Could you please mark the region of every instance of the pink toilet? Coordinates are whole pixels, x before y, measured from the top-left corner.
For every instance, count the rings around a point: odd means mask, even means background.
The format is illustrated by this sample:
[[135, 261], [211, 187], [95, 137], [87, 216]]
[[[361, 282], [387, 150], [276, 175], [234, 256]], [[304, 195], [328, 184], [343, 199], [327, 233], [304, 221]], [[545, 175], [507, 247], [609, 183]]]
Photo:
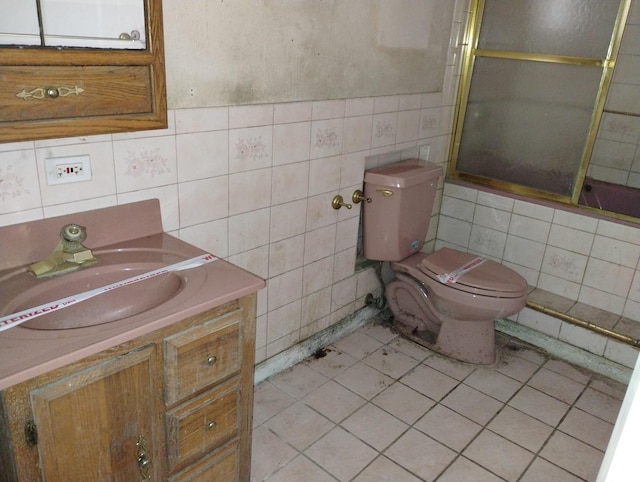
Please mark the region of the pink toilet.
[[365, 197], [372, 199], [363, 207], [363, 242], [364, 256], [369, 259], [390, 262], [396, 277], [386, 286], [386, 298], [394, 317], [394, 324], [404, 335], [433, 350], [462, 361], [489, 365], [495, 361], [495, 343], [494, 320], [517, 313], [526, 305], [527, 281], [514, 271], [494, 261], [448, 248], [442, 248], [431, 254], [421, 253], [431, 216], [439, 178], [444, 174], [439, 166], [417, 159], [410, 159], [365, 172]]

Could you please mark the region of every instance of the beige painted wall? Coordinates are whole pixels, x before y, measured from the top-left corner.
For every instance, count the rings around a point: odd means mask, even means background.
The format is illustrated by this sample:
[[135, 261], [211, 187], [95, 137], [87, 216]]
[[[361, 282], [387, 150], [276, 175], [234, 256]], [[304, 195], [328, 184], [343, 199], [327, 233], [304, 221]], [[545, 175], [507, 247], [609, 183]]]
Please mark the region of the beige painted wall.
[[165, 35], [169, 108], [176, 108], [250, 104], [302, 100], [319, 100], [442, 91], [454, 2], [447, 0], [164, 0]]

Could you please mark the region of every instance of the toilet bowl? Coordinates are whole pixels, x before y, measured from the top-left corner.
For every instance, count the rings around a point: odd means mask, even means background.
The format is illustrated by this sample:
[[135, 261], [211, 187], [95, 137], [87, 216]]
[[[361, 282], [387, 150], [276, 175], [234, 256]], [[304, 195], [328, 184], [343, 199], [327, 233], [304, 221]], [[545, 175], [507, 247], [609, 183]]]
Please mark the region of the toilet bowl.
[[420, 252], [426, 236], [441, 170], [439, 166], [415, 158], [365, 172], [365, 196], [372, 200], [363, 206], [363, 255], [370, 259], [389, 262], [395, 278], [387, 285], [385, 294], [392, 313], [394, 324], [402, 334], [437, 352], [462, 361], [481, 364], [489, 364], [495, 362], [495, 339], [494, 320], [513, 315], [526, 305], [527, 284], [524, 278], [511, 269], [494, 261], [450, 248], [442, 248], [431, 254]]
[[490, 260], [483, 260], [481, 264], [457, 278], [455, 283], [444, 283], [438, 278], [481, 258], [448, 248], [443, 248], [430, 255], [419, 253], [391, 265], [396, 277], [386, 288], [386, 297], [398, 329], [411, 338], [428, 343], [428, 347], [440, 353], [462, 361], [481, 364], [493, 364], [495, 357], [494, 319], [510, 316], [523, 308], [526, 302], [527, 286], [526, 281], [512, 270]]

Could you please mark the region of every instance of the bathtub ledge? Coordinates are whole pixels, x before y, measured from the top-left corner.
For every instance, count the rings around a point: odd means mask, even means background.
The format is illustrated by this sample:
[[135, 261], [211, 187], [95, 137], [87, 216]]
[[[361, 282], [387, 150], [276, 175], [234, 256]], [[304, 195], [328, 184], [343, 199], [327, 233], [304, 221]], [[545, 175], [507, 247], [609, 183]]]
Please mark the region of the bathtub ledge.
[[[629, 373], [635, 364], [640, 350], [640, 322], [557, 295], [534, 287], [528, 297], [527, 306], [518, 314], [496, 324], [498, 330], [549, 350], [549, 349], [528, 339], [539, 335], [542, 344], [548, 344], [553, 340], [566, 344], [584, 352], [594, 355], [606, 361], [625, 368]], [[524, 334], [520, 334], [520, 329]]]

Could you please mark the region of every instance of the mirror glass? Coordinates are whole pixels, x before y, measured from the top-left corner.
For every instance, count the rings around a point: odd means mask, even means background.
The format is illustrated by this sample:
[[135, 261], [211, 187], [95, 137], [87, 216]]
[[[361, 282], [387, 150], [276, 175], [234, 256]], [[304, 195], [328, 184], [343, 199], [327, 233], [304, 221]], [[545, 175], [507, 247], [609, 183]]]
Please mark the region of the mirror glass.
[[0, 3], [3, 13], [0, 17], [0, 45], [40, 45], [40, 39], [36, 0], [24, 1], [0, 0]]
[[[4, 14], [0, 17], [0, 45], [59, 47], [77, 47], [111, 49], [132, 49], [141, 50], [146, 49], [144, 1], [139, 0], [0, 0], [0, 5]], [[41, 23], [38, 18], [38, 10], [41, 15]]]

